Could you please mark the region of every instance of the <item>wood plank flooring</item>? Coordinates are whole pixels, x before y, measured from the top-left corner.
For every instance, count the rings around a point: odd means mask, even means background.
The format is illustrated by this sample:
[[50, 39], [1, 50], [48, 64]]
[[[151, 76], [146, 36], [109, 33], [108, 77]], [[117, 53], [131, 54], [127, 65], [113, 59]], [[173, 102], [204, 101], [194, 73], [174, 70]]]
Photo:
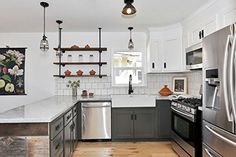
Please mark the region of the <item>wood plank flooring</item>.
[[172, 150], [170, 142], [134, 142], [136, 143], [128, 142], [81, 142], [83, 143], [79, 143], [77, 147], [75, 152], [73, 153], [73, 157], [178, 157], [178, 155]]

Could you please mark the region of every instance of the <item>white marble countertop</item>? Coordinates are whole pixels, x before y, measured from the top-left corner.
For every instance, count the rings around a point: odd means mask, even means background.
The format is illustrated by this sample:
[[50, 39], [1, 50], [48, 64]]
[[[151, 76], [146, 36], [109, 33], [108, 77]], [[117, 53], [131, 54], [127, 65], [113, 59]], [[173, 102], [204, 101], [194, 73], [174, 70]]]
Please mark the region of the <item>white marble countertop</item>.
[[75, 98], [71, 96], [54, 96], [31, 104], [25, 105], [0, 113], [0, 123], [47, 123], [51, 122], [63, 113], [67, 111], [69, 109], [79, 101], [83, 101], [102, 100], [111, 100], [110, 96], [103, 96], [87, 97], [83, 97], [79, 96]]
[[[79, 97], [65, 96], [54, 96], [49, 98], [48, 98], [38, 101], [37, 102], [25, 105], [15, 108], [9, 110], [4, 112], [0, 113], [0, 123], [47, 123], [51, 122], [63, 113], [65, 112], [79, 101], [102, 101], [111, 100], [111, 96], [103, 96], [85, 97], [77, 96]], [[169, 100], [168, 96], [153, 95], [151, 96], [155, 96], [157, 100]]]

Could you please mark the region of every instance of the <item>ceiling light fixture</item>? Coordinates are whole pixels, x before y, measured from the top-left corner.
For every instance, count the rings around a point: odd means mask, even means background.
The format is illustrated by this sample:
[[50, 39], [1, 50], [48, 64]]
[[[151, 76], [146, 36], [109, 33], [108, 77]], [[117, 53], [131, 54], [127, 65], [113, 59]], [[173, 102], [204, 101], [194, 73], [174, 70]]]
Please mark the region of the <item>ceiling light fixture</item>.
[[49, 47], [49, 42], [48, 44], [47, 37], [45, 35], [45, 8], [49, 6], [49, 4], [45, 2], [41, 2], [40, 4], [44, 9], [43, 25], [43, 38], [40, 43], [40, 49], [44, 52], [48, 51]]
[[128, 49], [131, 50], [134, 48], [134, 44], [132, 40], [132, 33], [133, 27], [128, 27], [128, 28], [130, 31], [130, 38], [128, 44]]
[[133, 0], [124, 0], [125, 5], [126, 4], [122, 11], [122, 14], [125, 15], [132, 15], [136, 13], [136, 8], [131, 4], [135, 1]]

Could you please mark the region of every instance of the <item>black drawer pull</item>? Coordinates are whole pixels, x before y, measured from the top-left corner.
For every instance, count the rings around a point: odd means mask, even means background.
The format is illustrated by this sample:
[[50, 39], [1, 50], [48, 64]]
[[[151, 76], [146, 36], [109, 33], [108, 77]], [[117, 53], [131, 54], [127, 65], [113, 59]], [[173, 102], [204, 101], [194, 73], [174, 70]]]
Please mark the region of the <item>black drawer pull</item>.
[[60, 143], [59, 143], [55, 146], [55, 150], [56, 150], [60, 147]]
[[164, 68], [166, 68], [166, 62], [164, 62]]
[[67, 120], [69, 120], [71, 118], [71, 114], [67, 116]]
[[55, 128], [56, 132], [57, 131], [60, 129], [61, 125], [61, 123], [59, 123]]
[[155, 63], [153, 61], [152, 65], [152, 69], [156, 68], [155, 67]]

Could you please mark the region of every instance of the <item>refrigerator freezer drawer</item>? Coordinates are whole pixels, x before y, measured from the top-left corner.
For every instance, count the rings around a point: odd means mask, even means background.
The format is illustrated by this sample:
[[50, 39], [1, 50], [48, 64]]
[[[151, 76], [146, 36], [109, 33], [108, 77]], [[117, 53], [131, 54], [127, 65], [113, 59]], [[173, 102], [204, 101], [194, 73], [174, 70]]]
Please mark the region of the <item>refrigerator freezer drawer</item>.
[[225, 131], [205, 121], [203, 121], [203, 143], [204, 143], [210, 147], [216, 152], [222, 156], [227, 157], [235, 157], [236, 151], [236, 135], [233, 134]]
[[210, 148], [210, 147], [203, 143], [202, 149], [203, 147], [202, 151], [203, 153], [203, 157], [223, 157], [216, 152]]

